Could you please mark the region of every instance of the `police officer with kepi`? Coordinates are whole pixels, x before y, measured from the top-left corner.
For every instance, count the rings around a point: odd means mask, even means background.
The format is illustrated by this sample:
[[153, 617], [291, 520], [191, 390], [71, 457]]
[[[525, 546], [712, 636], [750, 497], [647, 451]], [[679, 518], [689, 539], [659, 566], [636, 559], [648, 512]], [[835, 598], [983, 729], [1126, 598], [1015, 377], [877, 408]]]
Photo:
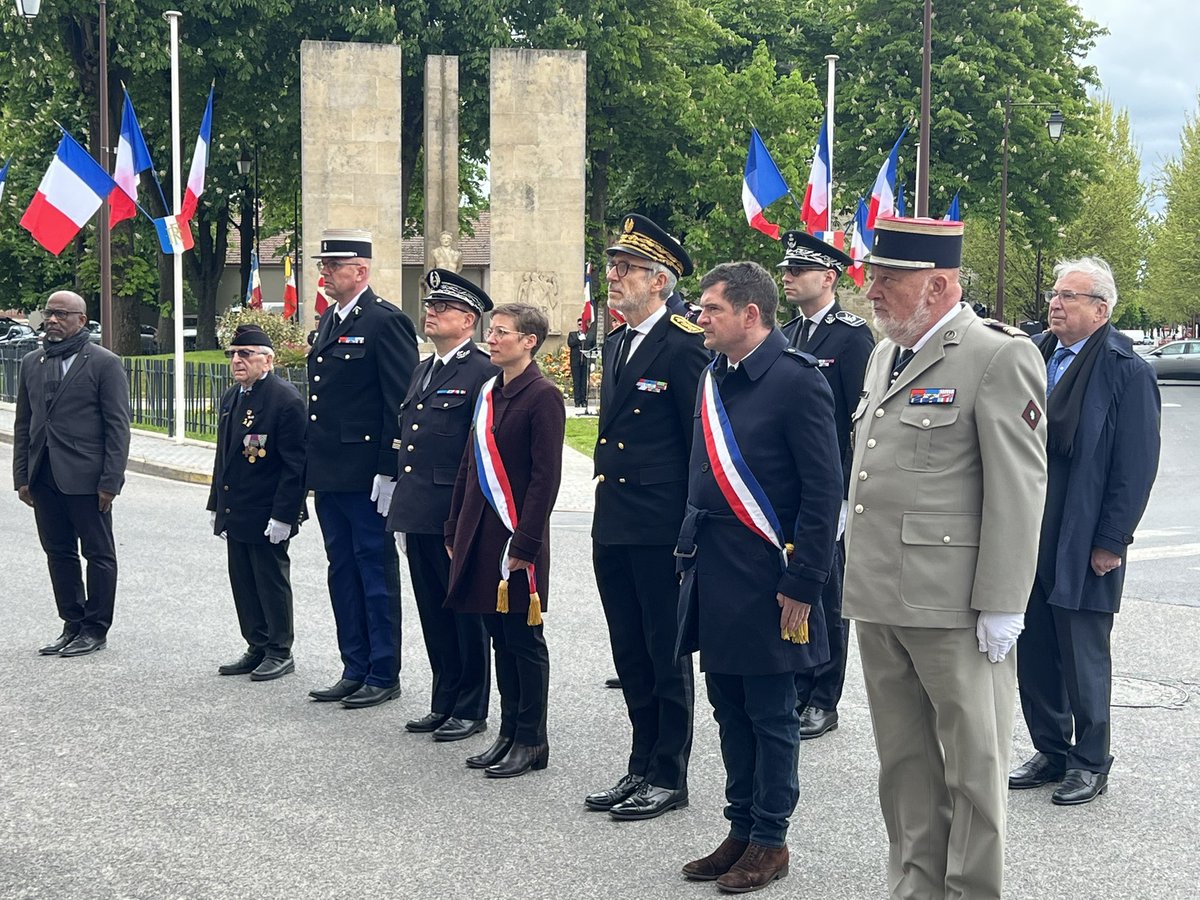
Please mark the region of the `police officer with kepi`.
[[226, 538], [229, 576], [240, 628], [248, 648], [241, 658], [218, 669], [220, 675], [249, 675], [253, 681], [271, 680], [293, 672], [293, 605], [288, 548], [303, 516], [305, 456], [304, 452], [305, 414], [303, 401], [295, 387], [273, 374], [274, 354], [271, 338], [255, 325], [239, 325], [226, 352], [235, 382], [221, 398], [217, 445], [208, 504], [214, 533]]
[[444, 607], [451, 564], [444, 545], [443, 526], [449, 515], [455, 479], [469, 435], [479, 388], [497, 372], [488, 354], [474, 345], [473, 334], [483, 315], [494, 307], [490, 297], [480, 288], [450, 270], [434, 268], [427, 273], [424, 333], [434, 343], [435, 353], [416, 367], [408, 392], [401, 405], [400, 434], [396, 440], [397, 478], [387, 525], [404, 547], [432, 673], [432, 696], [428, 714], [405, 724], [409, 732], [430, 733], [436, 741], [458, 741], [486, 729], [490, 686], [489, 637], [480, 615], [460, 615]]
[[646, 819], [688, 805], [687, 770], [692, 738], [693, 676], [690, 658], [678, 659], [674, 652], [678, 587], [672, 551], [685, 508], [695, 391], [700, 374], [708, 360], [699, 328], [680, 315], [670, 313], [665, 304], [678, 279], [692, 273], [692, 263], [679, 242], [643, 215], [627, 215], [615, 244], [607, 249], [608, 304], [628, 322], [609, 334], [604, 350], [598, 442], [595, 449], [596, 497], [592, 534], [595, 576], [608, 625], [614, 660], [632, 727], [632, 747], [626, 771], [613, 787], [586, 796], [584, 805], [618, 819]]
[[[853, 263], [849, 255], [805, 232], [791, 230], [782, 236], [786, 256], [779, 265], [786, 299], [799, 307], [800, 314], [781, 329], [792, 346], [816, 356], [820, 370], [832, 390], [839, 448], [843, 462], [844, 498], [849, 486], [851, 415], [860, 398], [866, 365], [875, 341], [864, 319], [840, 308], [834, 293], [839, 276]], [[847, 507], [843, 502], [833, 569], [822, 593], [831, 659], [820, 667], [797, 674], [798, 702], [801, 710], [800, 739], [814, 739], [838, 727], [837, 707], [844, 683], [849, 626], [841, 615], [841, 591], [845, 557], [841, 539]]]
[[371, 232], [354, 229], [328, 229], [322, 235], [318, 262], [328, 296], [336, 302], [323, 314], [315, 343], [306, 360], [309, 379], [306, 485], [313, 492], [329, 565], [328, 582], [343, 665], [342, 678], [330, 687], [309, 692], [319, 702], [340, 701], [347, 709], [374, 706], [400, 693], [400, 591], [397, 549], [385, 526], [395, 480], [400, 407], [418, 359], [414, 325], [403, 312], [374, 293], [368, 285], [373, 254]]

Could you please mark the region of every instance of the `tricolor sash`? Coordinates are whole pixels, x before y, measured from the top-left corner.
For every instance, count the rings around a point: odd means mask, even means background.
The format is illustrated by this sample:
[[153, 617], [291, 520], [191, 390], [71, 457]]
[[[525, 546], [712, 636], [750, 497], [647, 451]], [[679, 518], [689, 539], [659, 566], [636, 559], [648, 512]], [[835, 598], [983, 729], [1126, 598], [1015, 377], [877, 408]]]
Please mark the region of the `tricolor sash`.
[[[473, 444], [478, 480], [483, 495], [510, 535], [502, 550], [499, 561], [501, 580], [498, 587], [497, 611], [508, 613], [507, 583], [510, 576], [510, 570], [507, 563], [512, 537], [518, 526], [518, 515], [509, 477], [495, 440], [494, 429], [494, 403], [493, 392], [498, 376], [493, 376], [481, 388], [474, 413]], [[527, 570], [530, 599], [528, 625], [541, 624], [540, 598], [537, 592], [535, 569], [532, 562]]]
[[719, 393], [713, 371], [716, 360], [706, 368], [702, 388], [701, 422], [707, 454], [713, 475], [725, 499], [736, 516], [748, 529], [779, 549], [783, 569], [787, 567], [787, 552], [780, 523], [766, 493], [746, 463], [738, 445]]

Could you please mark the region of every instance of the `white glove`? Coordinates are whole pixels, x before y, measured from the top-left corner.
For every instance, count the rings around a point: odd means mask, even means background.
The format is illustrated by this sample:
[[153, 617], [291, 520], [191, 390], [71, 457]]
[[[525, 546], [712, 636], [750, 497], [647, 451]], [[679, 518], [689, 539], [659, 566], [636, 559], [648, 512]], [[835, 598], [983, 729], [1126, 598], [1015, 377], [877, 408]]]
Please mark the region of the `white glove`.
[[271, 544], [278, 544], [288, 539], [291, 533], [291, 526], [283, 522], [271, 518], [263, 534], [268, 539]]
[[403, 532], [395, 532], [395, 539], [398, 550], [401, 554], [406, 556], [406, 534]]
[[392, 496], [395, 486], [395, 482], [390, 476], [377, 474], [373, 481], [370, 499], [376, 503], [377, 512], [382, 516], [386, 517], [390, 509]]
[[835, 540], [841, 540], [844, 533], [848, 514], [848, 501], [844, 499], [841, 504], [837, 531]]
[[976, 631], [979, 651], [987, 654], [990, 662], [997, 663], [1003, 661], [1016, 642], [1024, 627], [1024, 613], [1006, 613], [990, 611], [980, 611], [978, 618]]

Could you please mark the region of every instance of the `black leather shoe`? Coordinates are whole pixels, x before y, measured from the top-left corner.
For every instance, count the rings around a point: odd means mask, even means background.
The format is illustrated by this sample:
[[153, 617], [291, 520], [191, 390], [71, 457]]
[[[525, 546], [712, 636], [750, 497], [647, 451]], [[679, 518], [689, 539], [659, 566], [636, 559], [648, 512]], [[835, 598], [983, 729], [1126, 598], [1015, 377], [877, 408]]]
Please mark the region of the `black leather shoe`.
[[619, 820], [637, 820], [655, 818], [673, 809], [682, 809], [688, 806], [688, 792], [685, 788], [676, 790], [659, 787], [643, 782], [629, 798], [613, 806], [609, 811], [611, 818]]
[[621, 681], [619, 677], [613, 676], [615, 677], [610, 677], [605, 680], [605, 687], [611, 689], [621, 689], [622, 687]]
[[1081, 769], [1067, 769], [1061, 785], [1052, 793], [1052, 802], [1057, 805], [1078, 805], [1090, 802], [1107, 791], [1108, 775]]
[[364, 684], [358, 690], [342, 699], [341, 703], [345, 708], [354, 709], [372, 707], [399, 696], [402, 690], [398, 682], [392, 685], [384, 687]]
[[106, 639], [82, 633], [73, 638], [58, 654], [62, 657], [73, 657], [91, 654], [106, 647]]
[[520, 776], [531, 770], [544, 770], [548, 764], [548, 744], [534, 745], [527, 745], [514, 743], [504, 758], [497, 763], [488, 767], [484, 770], [486, 776], [494, 778], [508, 778]]
[[218, 669], [218, 675], [225, 676], [245, 675], [252, 672], [265, 660], [265, 654], [257, 654], [246, 650], [239, 659], [231, 663], [220, 665]]
[[590, 809], [597, 811], [609, 811], [614, 806], [630, 797], [644, 782], [644, 777], [640, 775], [626, 774], [612, 787], [606, 790], [587, 795], [584, 800], [585, 806]]
[[433, 712], [431, 712], [419, 719], [410, 720], [405, 726], [406, 730], [412, 733], [426, 733], [433, 732], [446, 722], [449, 717], [445, 715]]
[[250, 674], [250, 681], [263, 681], [272, 680], [295, 671], [294, 658], [290, 656], [286, 658], [276, 658], [266, 657]]
[[506, 756], [513, 745], [514, 741], [512, 737], [500, 735], [489, 749], [480, 754], [467, 758], [465, 763], [468, 768], [477, 769], [485, 769], [499, 762]]
[[801, 740], [808, 740], [817, 738], [838, 727], [839, 716], [836, 710], [829, 711], [810, 706], [803, 710], [800, 719], [800, 728], [799, 735]]
[[1045, 754], [1037, 752], [1026, 762], [1012, 771], [1009, 776], [1008, 783], [1009, 789], [1016, 790], [1034, 788], [1048, 783], [1062, 781], [1064, 774], [1064, 768], [1056, 764]]
[[310, 690], [309, 697], [318, 702], [330, 702], [342, 700], [359, 690], [364, 684], [359, 681], [348, 680], [343, 678], [328, 688]]
[[77, 637], [77, 633], [64, 630], [60, 636], [53, 642], [38, 649], [39, 655], [57, 655]]
[[487, 726], [486, 719], [474, 720], [451, 717], [433, 732], [433, 740], [440, 742], [450, 742], [462, 740], [485, 730]]

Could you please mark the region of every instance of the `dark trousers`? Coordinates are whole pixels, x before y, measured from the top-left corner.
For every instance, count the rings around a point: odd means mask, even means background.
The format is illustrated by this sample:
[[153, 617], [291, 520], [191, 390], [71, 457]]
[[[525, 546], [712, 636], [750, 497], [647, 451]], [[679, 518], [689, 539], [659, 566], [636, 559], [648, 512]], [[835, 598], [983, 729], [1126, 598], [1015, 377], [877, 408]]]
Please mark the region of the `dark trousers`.
[[726, 772], [726, 817], [731, 823], [730, 833], [732, 837], [773, 848], [785, 846], [790, 816], [798, 801], [799, 714], [797, 710], [794, 672], [759, 676], [746, 676], [706, 673], [707, 691], [719, 729], [722, 755]]
[[1110, 636], [1114, 617], [1111, 613], [1066, 609], [1048, 605], [1044, 589], [1035, 583], [1026, 613], [1025, 628], [1017, 643], [1018, 686], [1023, 714], [1035, 748], [1066, 768], [1078, 768], [1107, 775], [1111, 767], [1110, 740], [1111, 668]]
[[672, 546], [609, 545], [593, 543], [593, 560], [595, 575], [608, 626], [616, 672], [619, 677], [632, 729], [632, 743], [627, 772], [645, 777], [652, 785], [673, 789], [685, 789], [692, 739], [694, 696], [694, 679], [691, 655], [679, 659], [675, 653], [679, 589]]
[[810, 706], [827, 711], [836, 710], [842, 694], [846, 671], [849, 624], [842, 616], [842, 591], [844, 567], [844, 549], [842, 541], [838, 541], [834, 548], [834, 558], [829, 579], [822, 589], [821, 602], [824, 611], [830, 656], [828, 662], [814, 668], [796, 673], [796, 683], [799, 709]]
[[398, 553], [392, 535], [386, 531], [384, 517], [379, 515], [367, 492], [317, 492], [315, 502], [328, 560], [328, 584], [343, 664], [343, 678], [376, 686], [392, 686], [398, 681], [400, 667], [401, 617]]
[[243, 542], [234, 539], [227, 539], [229, 577], [240, 629], [251, 653], [284, 660], [290, 656], [293, 642], [293, 599], [290, 577], [289, 540], [277, 544]]
[[450, 570], [450, 561], [442, 534], [406, 534], [406, 553], [425, 644], [432, 672], [431, 713], [474, 720], [487, 718], [490, 692], [490, 666], [488, 634], [480, 616], [458, 614], [444, 607]]
[[[117, 567], [111, 512], [100, 513], [98, 494], [67, 495], [60, 492], [54, 480], [48, 455], [42, 461], [37, 478], [29, 485], [40, 542], [47, 557], [49, 573], [58, 613], [69, 633], [85, 633], [104, 639], [112, 623], [117, 579]], [[86, 592], [79, 551], [87, 561]]]
[[576, 407], [581, 407], [586, 405], [588, 361], [586, 359], [577, 364], [572, 363], [571, 370], [573, 393], [573, 402]]
[[496, 678], [501, 707], [500, 737], [510, 737], [520, 744], [539, 745], [546, 742], [549, 675], [550, 668], [548, 650], [543, 633], [544, 625], [528, 626], [525, 613], [515, 614], [488, 613], [481, 616], [494, 647]]

